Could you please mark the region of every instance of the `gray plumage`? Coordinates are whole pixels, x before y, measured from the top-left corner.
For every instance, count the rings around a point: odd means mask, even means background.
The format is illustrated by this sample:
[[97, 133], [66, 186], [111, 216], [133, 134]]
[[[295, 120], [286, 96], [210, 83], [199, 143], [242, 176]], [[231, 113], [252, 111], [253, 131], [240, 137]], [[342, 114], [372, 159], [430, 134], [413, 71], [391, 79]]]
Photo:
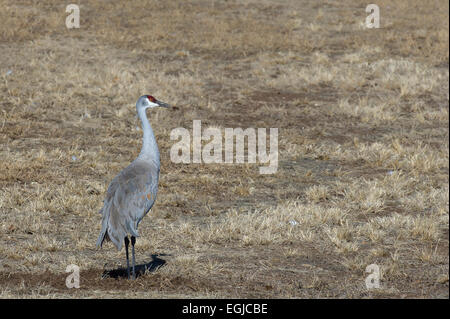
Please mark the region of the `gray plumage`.
[[158, 188], [159, 170], [159, 166], [154, 163], [148, 162], [138, 158], [131, 164], [118, 174], [112, 181], [108, 188], [106, 197], [103, 208], [100, 212], [103, 216], [102, 221], [102, 230], [97, 242], [97, 246], [101, 246], [105, 239], [110, 239], [119, 250], [121, 249], [124, 237], [129, 234], [135, 237], [139, 237], [137, 229], [140, 222], [152, 207], [156, 199]]
[[144, 95], [139, 98], [136, 104], [136, 109], [142, 125], [143, 131], [143, 145], [140, 154], [129, 166], [124, 169], [113, 179], [108, 188], [103, 207], [100, 211], [102, 215], [102, 228], [97, 241], [97, 247], [101, 247], [105, 240], [111, 240], [118, 250], [121, 250], [123, 241], [125, 242], [126, 248], [128, 271], [129, 275], [128, 250], [128, 235], [131, 235], [132, 242], [133, 264], [133, 278], [134, 276], [134, 245], [135, 237], [139, 237], [137, 228], [142, 219], [150, 210], [155, 202], [157, 194], [160, 169], [160, 161], [158, 148], [154, 134], [146, 115], [146, 109], [156, 107], [168, 107], [169, 105], [156, 99], [149, 95]]

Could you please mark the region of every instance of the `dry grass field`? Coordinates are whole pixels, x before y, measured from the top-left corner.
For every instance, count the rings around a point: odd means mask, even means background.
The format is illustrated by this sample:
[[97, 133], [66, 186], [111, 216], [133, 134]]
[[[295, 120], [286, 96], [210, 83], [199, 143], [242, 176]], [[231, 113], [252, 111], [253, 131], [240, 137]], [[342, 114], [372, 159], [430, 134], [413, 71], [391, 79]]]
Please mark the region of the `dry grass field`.
[[[0, 298], [9, 298], [395, 298], [449, 298], [449, 1], [376, 0], [381, 17], [379, 30], [365, 27], [367, 1], [258, 0], [106, 1], [73, 0], [80, 6], [80, 29], [65, 28], [67, 1], [0, 0]], [[94, 247], [102, 223], [99, 212], [110, 180], [140, 153], [142, 132], [135, 111], [136, 99], [148, 93], [176, 107], [147, 111], [161, 151], [160, 187], [156, 204], [140, 225], [136, 248], [137, 264], [151, 267], [134, 281], [123, 278], [124, 250], [119, 252], [108, 242], [100, 251]], [[259, 175], [260, 164], [176, 164], [170, 161], [170, 132], [179, 126], [192, 130], [193, 120], [202, 120], [202, 128], [278, 128], [279, 164], [276, 174]], [[80, 289], [68, 289], [65, 284], [67, 264], [80, 266]], [[380, 289], [366, 289], [367, 265], [377, 264], [381, 272]]]

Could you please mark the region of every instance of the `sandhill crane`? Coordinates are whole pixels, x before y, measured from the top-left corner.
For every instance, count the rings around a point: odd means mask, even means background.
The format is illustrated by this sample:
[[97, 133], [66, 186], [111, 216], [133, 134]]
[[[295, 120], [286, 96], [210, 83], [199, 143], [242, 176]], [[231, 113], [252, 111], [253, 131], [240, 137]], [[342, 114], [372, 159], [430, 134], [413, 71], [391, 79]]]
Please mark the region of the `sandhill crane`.
[[127, 270], [128, 278], [130, 278], [130, 269], [128, 249], [129, 243], [128, 234], [131, 234], [132, 256], [132, 278], [136, 279], [135, 268], [135, 252], [134, 248], [136, 239], [139, 235], [137, 229], [139, 223], [152, 207], [156, 199], [160, 167], [160, 156], [156, 140], [152, 129], [146, 115], [146, 109], [156, 107], [169, 107], [169, 105], [156, 99], [150, 95], [144, 95], [139, 98], [136, 104], [137, 113], [141, 121], [143, 130], [143, 143], [141, 151], [139, 155], [129, 166], [124, 169], [113, 179], [108, 188], [103, 208], [99, 211], [102, 215], [102, 228], [97, 241], [97, 247], [101, 247], [105, 239], [110, 239], [120, 252], [123, 242], [125, 243], [127, 264]]

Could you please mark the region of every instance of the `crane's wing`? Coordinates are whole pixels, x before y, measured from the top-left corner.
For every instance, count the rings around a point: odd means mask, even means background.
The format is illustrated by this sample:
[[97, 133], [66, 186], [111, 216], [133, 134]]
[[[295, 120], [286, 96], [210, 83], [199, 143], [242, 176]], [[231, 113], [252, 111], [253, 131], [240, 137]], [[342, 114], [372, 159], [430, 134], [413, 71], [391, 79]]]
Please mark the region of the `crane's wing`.
[[97, 246], [101, 246], [104, 240], [108, 238], [114, 243], [119, 251], [121, 248], [124, 237], [130, 234], [138, 238], [137, 226], [145, 215], [152, 207], [156, 199], [159, 175], [159, 167], [147, 162], [135, 161], [117, 175], [109, 185], [103, 207], [101, 211], [102, 217], [102, 229], [99, 237], [97, 241]]

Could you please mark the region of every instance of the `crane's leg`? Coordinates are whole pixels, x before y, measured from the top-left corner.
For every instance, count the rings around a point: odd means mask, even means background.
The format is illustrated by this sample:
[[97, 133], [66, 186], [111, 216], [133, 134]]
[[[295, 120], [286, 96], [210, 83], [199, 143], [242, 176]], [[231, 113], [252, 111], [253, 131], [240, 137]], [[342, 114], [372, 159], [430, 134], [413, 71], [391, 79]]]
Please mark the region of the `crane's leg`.
[[130, 279], [130, 274], [129, 257], [129, 253], [128, 249], [129, 245], [129, 240], [127, 236], [124, 239], [126, 251], [127, 268], [127, 271], [128, 279]]
[[136, 279], [135, 266], [135, 246], [136, 238], [133, 236], [131, 236], [132, 252], [132, 278], [135, 279]]

